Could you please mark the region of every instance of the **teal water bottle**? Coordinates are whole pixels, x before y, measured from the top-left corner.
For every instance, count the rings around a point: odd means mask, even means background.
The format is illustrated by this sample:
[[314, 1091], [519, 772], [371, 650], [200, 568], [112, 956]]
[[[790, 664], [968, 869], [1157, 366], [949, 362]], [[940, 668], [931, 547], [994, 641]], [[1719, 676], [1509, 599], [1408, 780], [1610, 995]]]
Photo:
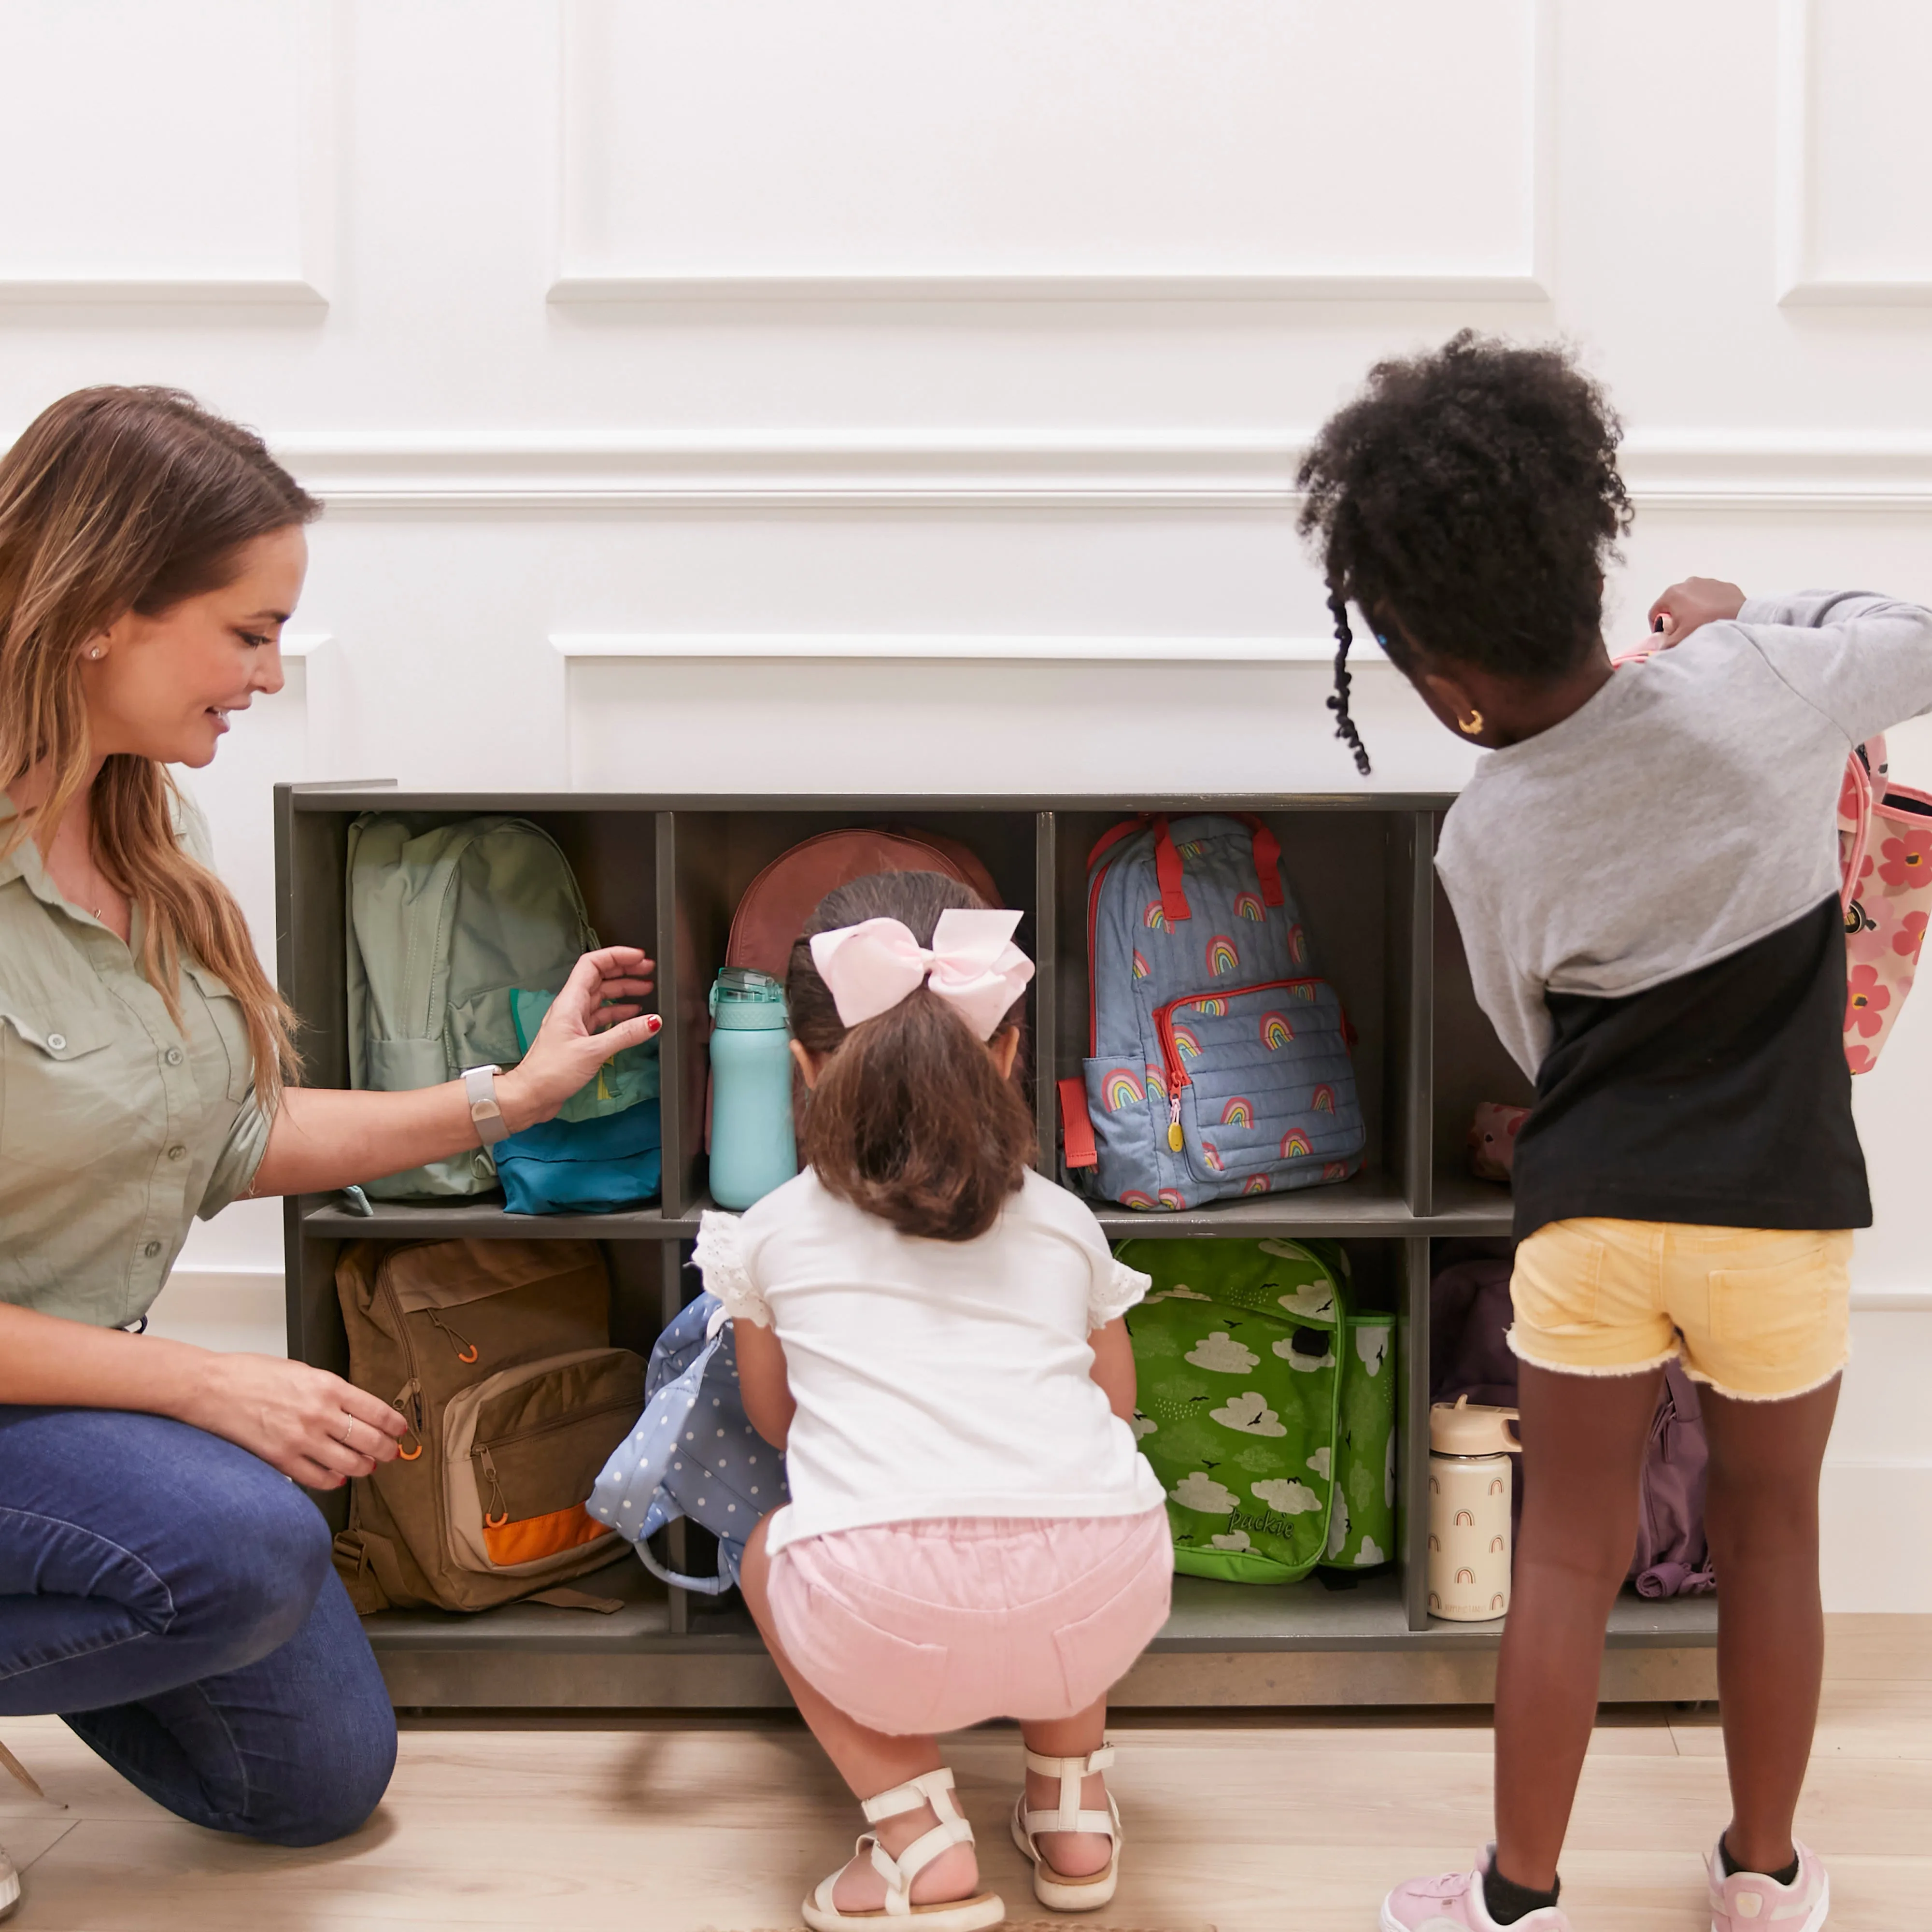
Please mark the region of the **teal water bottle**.
[[793, 1122], [790, 1036], [782, 988], [776, 979], [752, 968], [722, 968], [708, 997], [713, 1028], [710, 1043], [712, 1084], [709, 1189], [722, 1208], [745, 1209], [796, 1174], [797, 1162]]

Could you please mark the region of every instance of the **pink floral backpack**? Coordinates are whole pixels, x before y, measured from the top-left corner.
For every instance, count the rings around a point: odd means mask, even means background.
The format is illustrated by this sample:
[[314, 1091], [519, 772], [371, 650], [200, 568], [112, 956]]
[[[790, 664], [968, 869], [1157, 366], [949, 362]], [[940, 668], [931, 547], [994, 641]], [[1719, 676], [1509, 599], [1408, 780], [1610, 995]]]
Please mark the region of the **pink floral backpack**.
[[1846, 1058], [1854, 1074], [1873, 1068], [1912, 983], [1932, 908], [1932, 794], [1891, 782], [1882, 736], [1866, 741], [1849, 760], [1838, 808], [1843, 906], [1847, 945], [1847, 1000], [1844, 1028]]

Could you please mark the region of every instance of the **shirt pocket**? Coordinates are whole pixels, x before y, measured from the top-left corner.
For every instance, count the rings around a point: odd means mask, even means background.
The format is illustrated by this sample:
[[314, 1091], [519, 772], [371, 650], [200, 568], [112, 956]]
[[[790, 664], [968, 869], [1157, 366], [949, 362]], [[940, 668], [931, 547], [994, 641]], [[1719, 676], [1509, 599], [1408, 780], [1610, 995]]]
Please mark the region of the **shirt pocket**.
[[200, 992], [214, 1042], [211, 1046], [202, 1028], [190, 1024], [188, 1030], [198, 1081], [206, 1088], [211, 1082], [218, 1083], [227, 1100], [239, 1104], [251, 1090], [254, 1082], [253, 1056], [241, 1003], [220, 978], [196, 962], [184, 962], [184, 974]]
[[109, 1016], [77, 1004], [52, 1014], [32, 1010], [24, 1002], [0, 991], [0, 1160], [38, 1170], [72, 1173], [100, 1160], [126, 1159], [130, 1096], [125, 1054], [113, 1053], [114, 1029]]

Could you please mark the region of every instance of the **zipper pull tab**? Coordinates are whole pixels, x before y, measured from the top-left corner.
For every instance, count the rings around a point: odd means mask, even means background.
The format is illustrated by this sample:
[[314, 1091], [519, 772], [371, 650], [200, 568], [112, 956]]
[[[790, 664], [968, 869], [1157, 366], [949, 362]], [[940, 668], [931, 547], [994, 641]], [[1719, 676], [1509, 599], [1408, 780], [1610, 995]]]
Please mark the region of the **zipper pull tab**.
[[1180, 1121], [1181, 1102], [1177, 1094], [1170, 1100], [1170, 1120], [1168, 1132], [1168, 1142], [1171, 1150], [1178, 1153], [1184, 1149], [1184, 1138]]
[[460, 1361], [466, 1365], [476, 1363], [479, 1353], [475, 1346], [469, 1342], [434, 1310], [430, 1310], [428, 1315], [431, 1324], [443, 1334]]
[[[392, 1400], [391, 1406], [410, 1426], [398, 1450], [400, 1460], [411, 1462], [422, 1457], [424, 1446], [422, 1439], [422, 1414], [419, 1383], [413, 1378]], [[413, 1448], [406, 1446], [411, 1436], [416, 1439]]]
[[507, 1507], [500, 1480], [490, 1448], [485, 1445], [476, 1452], [488, 1484], [488, 1492], [485, 1510], [485, 1524], [490, 1528], [502, 1527], [507, 1521]]

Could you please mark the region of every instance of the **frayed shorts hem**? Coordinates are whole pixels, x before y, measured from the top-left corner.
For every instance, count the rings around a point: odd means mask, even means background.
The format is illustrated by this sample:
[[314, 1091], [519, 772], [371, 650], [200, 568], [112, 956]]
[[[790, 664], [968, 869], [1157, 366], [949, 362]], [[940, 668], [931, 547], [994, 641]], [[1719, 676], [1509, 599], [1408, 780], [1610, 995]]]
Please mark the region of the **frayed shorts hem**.
[[1768, 1391], [1741, 1390], [1726, 1384], [1711, 1375], [1686, 1365], [1685, 1374], [1694, 1382], [1731, 1400], [1755, 1403], [1768, 1403], [1795, 1400], [1819, 1391], [1842, 1375], [1849, 1364], [1851, 1351], [1848, 1348], [1834, 1367], [1812, 1381], [1797, 1388]]
[[1533, 1354], [1518, 1342], [1514, 1326], [1504, 1337], [1514, 1354], [1524, 1364], [1553, 1372], [1588, 1378], [1619, 1378], [1643, 1374], [1682, 1359], [1682, 1345], [1676, 1343], [1662, 1352], [1637, 1361], [1600, 1364], [1562, 1361]]

